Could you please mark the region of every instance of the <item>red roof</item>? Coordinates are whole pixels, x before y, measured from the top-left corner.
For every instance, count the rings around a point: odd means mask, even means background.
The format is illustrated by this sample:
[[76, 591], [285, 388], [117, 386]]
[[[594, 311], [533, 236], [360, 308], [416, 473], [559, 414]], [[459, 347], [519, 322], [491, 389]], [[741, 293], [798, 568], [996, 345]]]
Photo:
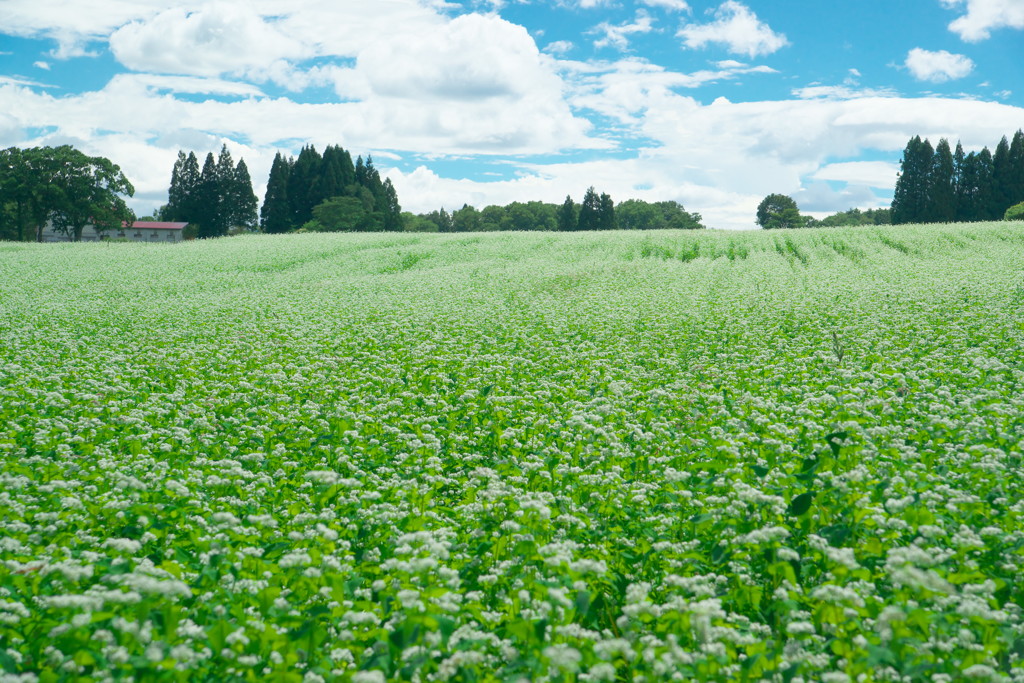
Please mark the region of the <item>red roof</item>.
[[182, 230], [189, 224], [186, 222], [165, 222], [143, 221], [135, 221], [130, 227], [138, 229], [169, 230]]

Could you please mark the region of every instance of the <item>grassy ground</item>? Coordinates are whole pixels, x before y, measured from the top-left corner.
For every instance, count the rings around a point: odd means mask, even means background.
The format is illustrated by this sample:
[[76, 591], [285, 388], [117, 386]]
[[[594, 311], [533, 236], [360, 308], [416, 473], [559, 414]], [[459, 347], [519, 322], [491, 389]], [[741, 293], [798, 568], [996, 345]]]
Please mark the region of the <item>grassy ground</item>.
[[771, 232], [261, 236], [174, 245], [0, 245], [0, 671], [42, 680], [472, 680], [1024, 680], [1024, 512], [1021, 438], [1024, 427], [1024, 232], [1021, 223]]

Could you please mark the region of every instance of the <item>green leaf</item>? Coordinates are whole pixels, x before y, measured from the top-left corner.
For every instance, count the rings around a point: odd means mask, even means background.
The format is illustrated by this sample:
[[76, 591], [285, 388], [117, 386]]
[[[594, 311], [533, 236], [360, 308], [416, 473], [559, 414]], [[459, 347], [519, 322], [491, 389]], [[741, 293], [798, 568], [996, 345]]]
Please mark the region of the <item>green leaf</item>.
[[789, 505], [788, 512], [791, 516], [800, 516], [808, 512], [811, 506], [814, 496], [814, 492], [807, 492], [794, 497]]

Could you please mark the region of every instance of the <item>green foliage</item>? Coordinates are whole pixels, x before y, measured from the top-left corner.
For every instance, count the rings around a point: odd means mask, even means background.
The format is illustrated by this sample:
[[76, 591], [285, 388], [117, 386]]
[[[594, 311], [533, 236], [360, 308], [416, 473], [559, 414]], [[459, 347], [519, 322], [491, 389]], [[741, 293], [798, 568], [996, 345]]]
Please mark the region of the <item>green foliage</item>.
[[601, 213], [602, 207], [600, 197], [592, 185], [586, 192], [580, 205], [576, 230], [585, 231], [598, 230], [601, 226]]
[[647, 231], [475, 234], [319, 234], [256, 236], [164, 247], [88, 244], [72, 249], [3, 245], [0, 318], [3, 383], [0, 419], [0, 676], [11, 680], [262, 681], [666, 681], [1016, 680], [1022, 677], [1024, 546], [1021, 382], [1024, 232], [1003, 223], [779, 232]]
[[778, 194], [770, 194], [764, 198], [757, 208], [756, 223], [765, 229], [781, 229], [805, 227], [806, 218], [800, 215], [796, 202], [789, 196]]
[[62, 232], [75, 241], [79, 241], [86, 225], [94, 225], [98, 231], [120, 228], [124, 223], [134, 221], [134, 215], [122, 196], [134, 196], [134, 188], [117, 165], [103, 157], [90, 157], [70, 146], [25, 149], [11, 148], [0, 151], [0, 227], [4, 233], [20, 241], [33, 238], [41, 241], [44, 226], [50, 220], [55, 230]]
[[673, 201], [664, 201], [652, 203], [636, 199], [629, 199], [618, 204], [614, 210], [619, 229], [632, 230], [690, 229], [703, 229], [700, 214], [686, 212], [680, 203]]
[[254, 230], [257, 224], [257, 199], [253, 191], [251, 177], [243, 158], [236, 165], [225, 144], [216, 159], [209, 152], [200, 171], [196, 154], [191, 151], [187, 156], [180, 150], [172, 172], [167, 205], [159, 212], [161, 220], [189, 222], [198, 237], [208, 238]]
[[572, 197], [567, 195], [565, 200], [558, 210], [557, 215], [557, 229], [560, 231], [573, 231], [578, 225], [579, 218], [578, 209]]
[[951, 153], [948, 141], [942, 139], [933, 151], [929, 141], [917, 136], [909, 141], [904, 153], [892, 205], [892, 223], [897, 224], [924, 222], [962, 222], [999, 220], [1010, 206], [1024, 199], [1024, 131], [1018, 130], [1010, 143], [1005, 136], [999, 141], [994, 156], [986, 147], [979, 151], [965, 154], [962, 146], [958, 141], [955, 152]]
[[875, 209], [861, 210], [854, 207], [848, 210], [831, 215], [819, 220], [808, 217], [806, 223], [808, 227], [829, 227], [871, 225], [891, 225], [891, 209]]
[[1004, 216], [1004, 220], [1009, 221], [1020, 221], [1024, 220], [1024, 202], [1021, 202], [1007, 209]]
[[[328, 146], [322, 157], [312, 145], [306, 145], [296, 159], [286, 158], [278, 152], [271, 169], [265, 199], [260, 211], [260, 227], [265, 232], [275, 234], [293, 231], [300, 226], [308, 230], [335, 231], [346, 225], [357, 231], [374, 232], [401, 232], [405, 221], [396, 191], [390, 179], [382, 180], [370, 157], [365, 162], [360, 156], [354, 165], [350, 154], [339, 146]], [[326, 202], [333, 202], [326, 211], [332, 216], [326, 224], [315, 217], [315, 208]], [[342, 219], [337, 214], [339, 206], [349, 206], [358, 211], [357, 215]], [[339, 197], [357, 198], [360, 202], [334, 202]]]

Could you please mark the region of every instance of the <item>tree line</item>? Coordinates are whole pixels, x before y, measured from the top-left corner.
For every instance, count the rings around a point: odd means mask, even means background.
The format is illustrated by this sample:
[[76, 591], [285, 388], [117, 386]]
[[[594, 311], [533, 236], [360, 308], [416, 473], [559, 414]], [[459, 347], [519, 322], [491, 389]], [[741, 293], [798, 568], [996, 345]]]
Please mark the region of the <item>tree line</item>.
[[986, 147], [979, 152], [965, 154], [960, 141], [952, 151], [948, 140], [943, 137], [933, 149], [929, 140], [916, 136], [909, 141], [904, 151], [892, 205], [892, 223], [897, 224], [910, 223], [988, 221], [1005, 219], [1010, 208], [1024, 201], [1024, 131], [1018, 130], [1010, 143], [1004, 135], [993, 153]]
[[86, 225], [94, 225], [98, 232], [120, 228], [135, 221], [135, 216], [121, 195], [134, 196], [134, 188], [117, 165], [104, 157], [90, 156], [68, 145], [58, 147], [8, 148], [0, 151], [0, 239], [31, 240], [42, 241], [44, 229], [48, 223], [57, 231], [78, 242]]
[[157, 211], [158, 220], [186, 222], [190, 224], [190, 233], [201, 238], [224, 236], [234, 229], [251, 230], [257, 227], [257, 199], [253, 190], [251, 178], [243, 158], [235, 165], [228, 148], [224, 144], [216, 161], [212, 152], [207, 154], [201, 170], [194, 152], [185, 153], [180, 150], [172, 171], [171, 183], [168, 192], [168, 203]]
[[505, 206], [491, 205], [480, 210], [468, 204], [450, 213], [443, 208], [422, 214], [405, 213], [406, 230], [420, 232], [540, 231], [566, 231], [624, 229], [629, 230], [676, 229], [703, 229], [701, 214], [686, 212], [681, 204], [671, 201], [649, 203], [642, 200], [632, 199], [616, 204], [607, 193], [598, 194], [591, 186], [584, 195], [583, 201], [578, 204], [569, 195], [561, 205], [536, 201], [511, 203]]
[[382, 180], [369, 155], [365, 161], [360, 155], [353, 164], [352, 155], [338, 145], [328, 146], [322, 155], [311, 144], [302, 149], [297, 159], [277, 153], [270, 171], [265, 199], [260, 212], [260, 225], [264, 232], [276, 234], [298, 230], [331, 232], [338, 231], [399, 231], [403, 229], [402, 214], [396, 190], [389, 179]]

